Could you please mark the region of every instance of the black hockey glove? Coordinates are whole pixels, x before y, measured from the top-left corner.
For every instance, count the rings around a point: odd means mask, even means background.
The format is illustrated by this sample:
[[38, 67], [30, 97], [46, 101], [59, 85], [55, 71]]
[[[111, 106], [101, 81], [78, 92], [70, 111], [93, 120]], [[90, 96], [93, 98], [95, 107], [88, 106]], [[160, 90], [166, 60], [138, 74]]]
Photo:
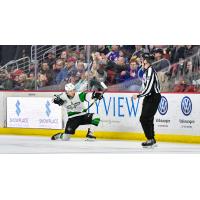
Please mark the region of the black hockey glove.
[[53, 103], [58, 104], [60, 106], [64, 104], [64, 102], [59, 96], [55, 96], [57, 97], [53, 99]]
[[103, 98], [103, 94], [102, 93], [93, 91], [92, 95], [92, 99], [97, 99], [101, 100]]

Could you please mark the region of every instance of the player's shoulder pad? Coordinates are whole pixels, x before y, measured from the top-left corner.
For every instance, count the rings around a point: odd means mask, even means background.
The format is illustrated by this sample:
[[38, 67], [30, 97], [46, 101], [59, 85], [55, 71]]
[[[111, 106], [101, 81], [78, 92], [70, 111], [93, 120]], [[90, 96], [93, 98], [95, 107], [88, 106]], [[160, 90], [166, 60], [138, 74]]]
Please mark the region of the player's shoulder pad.
[[67, 101], [67, 97], [66, 93], [61, 93], [60, 97], [63, 101]]

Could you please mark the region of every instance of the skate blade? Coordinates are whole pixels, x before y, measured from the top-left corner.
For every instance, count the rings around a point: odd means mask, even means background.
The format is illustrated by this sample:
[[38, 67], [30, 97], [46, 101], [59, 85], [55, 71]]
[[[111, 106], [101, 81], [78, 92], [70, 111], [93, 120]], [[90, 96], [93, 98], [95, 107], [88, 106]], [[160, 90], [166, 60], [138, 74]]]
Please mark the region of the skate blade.
[[51, 139], [51, 141], [70, 141], [72, 139], [64, 139], [59, 138], [55, 139]]
[[141, 146], [145, 149], [152, 149], [157, 147], [159, 145], [156, 144], [154, 144], [150, 146]]
[[91, 138], [86, 138], [85, 141], [89, 141], [93, 142], [97, 139]]
[[55, 141], [62, 140], [60, 138], [51, 138], [51, 141]]
[[60, 139], [51, 139], [51, 141], [63, 141], [63, 140], [59, 138]]

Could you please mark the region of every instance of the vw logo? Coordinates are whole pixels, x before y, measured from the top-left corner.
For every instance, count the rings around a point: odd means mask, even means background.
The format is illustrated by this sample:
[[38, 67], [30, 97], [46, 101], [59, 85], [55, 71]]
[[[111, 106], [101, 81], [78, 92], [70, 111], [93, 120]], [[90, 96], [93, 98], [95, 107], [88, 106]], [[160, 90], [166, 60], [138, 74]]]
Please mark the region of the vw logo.
[[184, 115], [188, 116], [188, 114], [189, 116], [192, 111], [192, 103], [191, 99], [187, 96], [185, 96], [182, 100], [181, 105], [181, 109]]
[[166, 98], [167, 97], [162, 96], [158, 107], [158, 110], [161, 115], [165, 115], [167, 113], [168, 109], [168, 102]]

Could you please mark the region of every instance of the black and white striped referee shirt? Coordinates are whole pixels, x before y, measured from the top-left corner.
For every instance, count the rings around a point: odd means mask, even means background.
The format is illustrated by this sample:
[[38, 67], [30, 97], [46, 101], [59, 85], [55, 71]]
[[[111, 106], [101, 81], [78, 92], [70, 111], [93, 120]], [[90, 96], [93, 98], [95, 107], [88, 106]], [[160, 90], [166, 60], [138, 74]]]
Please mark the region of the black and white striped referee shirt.
[[152, 94], [156, 93], [160, 93], [160, 85], [159, 81], [158, 76], [155, 70], [152, 66], [149, 66], [145, 71], [143, 77], [143, 88], [142, 92], [138, 95], [137, 96], [137, 97], [141, 97], [150, 96]]

